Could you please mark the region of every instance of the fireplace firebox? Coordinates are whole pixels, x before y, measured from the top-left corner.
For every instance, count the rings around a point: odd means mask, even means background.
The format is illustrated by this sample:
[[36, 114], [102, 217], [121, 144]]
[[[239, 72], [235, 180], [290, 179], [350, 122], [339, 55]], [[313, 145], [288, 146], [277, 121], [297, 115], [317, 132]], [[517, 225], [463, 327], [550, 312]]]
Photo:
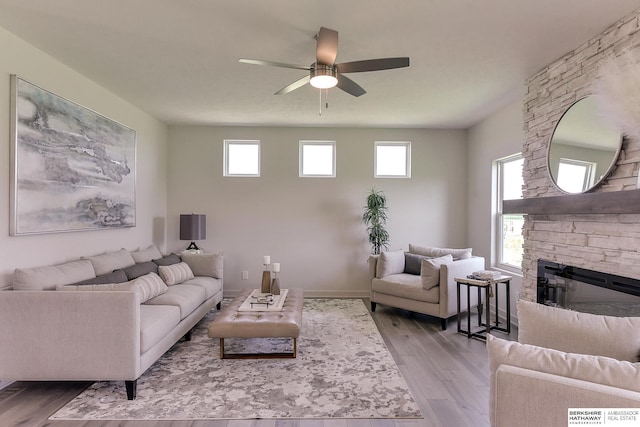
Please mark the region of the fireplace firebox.
[[540, 259], [538, 263], [537, 274], [537, 302], [548, 305], [561, 307], [577, 311], [595, 314], [615, 316], [640, 316], [640, 280], [577, 267]]

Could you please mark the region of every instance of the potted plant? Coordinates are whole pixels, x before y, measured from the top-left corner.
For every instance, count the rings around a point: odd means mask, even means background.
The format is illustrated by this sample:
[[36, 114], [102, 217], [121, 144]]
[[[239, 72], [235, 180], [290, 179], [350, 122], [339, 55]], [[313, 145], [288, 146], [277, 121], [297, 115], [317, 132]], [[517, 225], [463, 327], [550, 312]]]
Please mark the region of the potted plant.
[[379, 254], [383, 248], [388, 250], [389, 234], [385, 227], [387, 215], [386, 197], [383, 192], [372, 188], [369, 193], [366, 200], [367, 204], [364, 209], [362, 219], [367, 228], [369, 242], [371, 245], [373, 254]]

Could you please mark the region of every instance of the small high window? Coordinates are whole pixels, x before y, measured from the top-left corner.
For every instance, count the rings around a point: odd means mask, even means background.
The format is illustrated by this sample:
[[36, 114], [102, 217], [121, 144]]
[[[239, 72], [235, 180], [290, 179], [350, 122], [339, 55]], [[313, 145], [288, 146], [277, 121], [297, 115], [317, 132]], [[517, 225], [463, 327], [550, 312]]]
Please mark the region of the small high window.
[[336, 177], [336, 150], [335, 141], [300, 141], [299, 150], [299, 177]]
[[247, 177], [260, 177], [260, 140], [224, 140], [224, 176]]
[[411, 178], [411, 142], [375, 141], [374, 165], [375, 163], [374, 177], [379, 178]]

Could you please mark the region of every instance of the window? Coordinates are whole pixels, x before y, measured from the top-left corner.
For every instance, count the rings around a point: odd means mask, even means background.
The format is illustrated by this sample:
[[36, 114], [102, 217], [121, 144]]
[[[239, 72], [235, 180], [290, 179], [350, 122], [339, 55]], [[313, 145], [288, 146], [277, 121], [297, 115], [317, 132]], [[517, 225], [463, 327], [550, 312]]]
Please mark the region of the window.
[[411, 142], [389, 142], [375, 141], [374, 166], [374, 177], [379, 178], [393, 178], [391, 177], [407, 178], [411, 177]]
[[496, 161], [497, 185], [496, 192], [497, 196], [496, 223], [495, 227], [497, 236], [496, 243], [496, 266], [508, 270], [516, 272], [521, 270], [524, 240], [522, 234], [524, 219], [523, 215], [502, 214], [502, 200], [522, 199], [523, 175], [523, 159], [521, 154], [519, 154]]
[[299, 150], [299, 177], [336, 177], [336, 158], [335, 141], [300, 141]]
[[559, 161], [557, 183], [558, 187], [569, 193], [580, 193], [593, 186], [595, 175], [596, 164], [592, 162], [562, 158]]
[[256, 140], [224, 140], [224, 176], [255, 177], [260, 177], [260, 141]]

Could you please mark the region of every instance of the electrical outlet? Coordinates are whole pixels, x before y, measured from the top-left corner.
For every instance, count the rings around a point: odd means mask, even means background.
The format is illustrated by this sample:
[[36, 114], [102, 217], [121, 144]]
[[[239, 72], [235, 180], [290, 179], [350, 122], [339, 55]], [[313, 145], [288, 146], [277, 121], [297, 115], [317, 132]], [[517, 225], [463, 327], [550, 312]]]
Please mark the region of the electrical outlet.
[[249, 273], [247, 272], [249, 271], [242, 271], [241, 275], [243, 281], [244, 280], [248, 280]]

